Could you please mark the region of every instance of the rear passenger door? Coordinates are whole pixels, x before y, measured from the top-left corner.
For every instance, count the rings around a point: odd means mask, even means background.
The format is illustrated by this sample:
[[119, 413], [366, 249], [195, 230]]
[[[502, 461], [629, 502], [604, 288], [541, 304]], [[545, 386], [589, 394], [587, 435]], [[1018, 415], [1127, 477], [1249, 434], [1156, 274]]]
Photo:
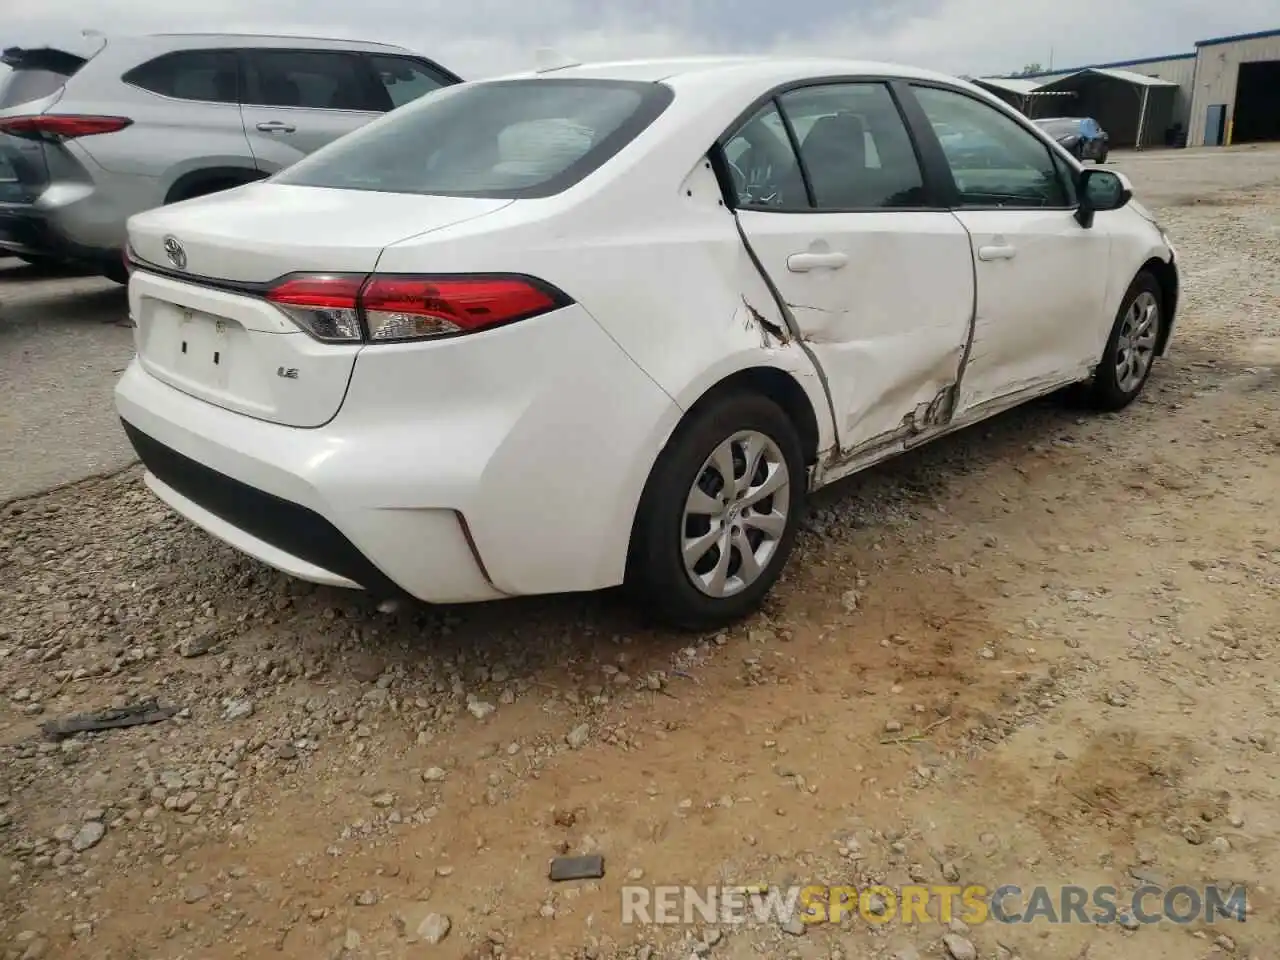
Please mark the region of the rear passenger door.
[[946, 421], [969, 332], [972, 313], [973, 267], [967, 234], [950, 212], [937, 204], [889, 84], [873, 81], [851, 81], [802, 87], [779, 93], [721, 143], [737, 189], [737, 216], [751, 246], [798, 325], [804, 342], [825, 375], [842, 452], [853, 454], [885, 448]]
[[[253, 179], [254, 165], [238, 105], [238, 73], [235, 53], [229, 50], [195, 49], [170, 52], [134, 67], [120, 78], [137, 91], [126, 106], [134, 123], [107, 137], [85, 138], [85, 148], [105, 170], [164, 180], [168, 188], [178, 184], [184, 176], [212, 168], [225, 172], [244, 170], [245, 179]], [[154, 197], [156, 204], [164, 197]]]
[[391, 107], [385, 87], [377, 81], [363, 55], [357, 52], [260, 48], [241, 51], [243, 72], [242, 115], [258, 168], [272, 174], [366, 123]]

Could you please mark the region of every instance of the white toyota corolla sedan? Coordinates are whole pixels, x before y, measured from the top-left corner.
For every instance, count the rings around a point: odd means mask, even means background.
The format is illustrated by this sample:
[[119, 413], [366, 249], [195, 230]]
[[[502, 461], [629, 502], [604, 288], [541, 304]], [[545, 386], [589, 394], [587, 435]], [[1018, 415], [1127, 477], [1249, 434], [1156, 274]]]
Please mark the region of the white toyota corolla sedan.
[[698, 629], [726, 623], [757, 607], [788, 561], [806, 493], [893, 455], [1069, 384], [1084, 384], [1099, 407], [1117, 411], [1135, 398], [1170, 339], [1180, 289], [1173, 248], [1119, 173], [1082, 166], [1021, 115], [967, 83], [921, 70], [863, 62], [734, 58], [579, 65], [444, 89], [385, 116], [264, 182], [137, 215], [129, 222], [130, 302], [138, 352], [116, 389], [117, 407], [154, 493], [182, 515], [247, 554], [303, 580], [449, 603], [629, 585], [664, 620]]

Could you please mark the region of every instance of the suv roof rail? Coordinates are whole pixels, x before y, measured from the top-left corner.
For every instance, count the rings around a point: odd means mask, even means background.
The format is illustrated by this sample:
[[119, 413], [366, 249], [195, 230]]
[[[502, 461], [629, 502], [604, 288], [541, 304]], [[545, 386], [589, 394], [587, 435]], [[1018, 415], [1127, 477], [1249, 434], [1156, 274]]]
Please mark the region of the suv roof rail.
[[291, 40], [348, 43], [386, 47], [392, 49], [400, 49], [397, 45], [379, 41], [302, 35], [280, 34], [266, 34], [208, 31], [175, 31], [147, 34], [151, 37], [221, 37], [247, 39]]

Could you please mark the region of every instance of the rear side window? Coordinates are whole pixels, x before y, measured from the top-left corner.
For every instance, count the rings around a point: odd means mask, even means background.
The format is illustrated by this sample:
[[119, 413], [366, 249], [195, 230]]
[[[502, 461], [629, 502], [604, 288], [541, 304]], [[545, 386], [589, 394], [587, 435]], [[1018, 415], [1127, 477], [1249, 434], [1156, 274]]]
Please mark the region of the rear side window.
[[802, 162], [811, 182], [814, 205], [818, 210], [885, 209], [923, 206], [926, 200], [922, 175], [907, 128], [887, 87], [881, 83], [844, 83], [796, 89], [777, 98], [793, 129]]
[[253, 105], [351, 111], [376, 112], [388, 109], [385, 91], [375, 81], [362, 57], [357, 54], [337, 51], [306, 51], [253, 49], [244, 51], [247, 85], [244, 102]]
[[197, 51], [193, 50], [165, 54], [135, 68], [124, 75], [122, 81], [154, 93], [175, 99], [206, 102], [233, 103], [238, 102], [238, 74], [235, 54], [230, 51]]
[[274, 178], [277, 182], [307, 186], [397, 193], [517, 199], [550, 196], [565, 190], [607, 162], [659, 116], [674, 96], [669, 87], [654, 83], [609, 80], [537, 79], [454, 85], [367, 126], [296, 163]]
[[392, 108], [400, 107], [424, 95], [452, 83], [425, 65], [404, 57], [381, 55], [370, 55], [368, 60], [376, 76], [386, 91]]
[[770, 101], [724, 142], [723, 150], [735, 188], [738, 207], [753, 209], [801, 209], [809, 206], [804, 177], [792, 147], [785, 123], [774, 102]]

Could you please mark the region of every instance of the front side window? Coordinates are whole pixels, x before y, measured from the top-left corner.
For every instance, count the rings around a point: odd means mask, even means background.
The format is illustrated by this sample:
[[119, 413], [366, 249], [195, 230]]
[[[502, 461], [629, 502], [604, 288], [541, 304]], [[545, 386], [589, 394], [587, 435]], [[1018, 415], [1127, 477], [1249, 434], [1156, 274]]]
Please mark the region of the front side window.
[[454, 85], [404, 107], [294, 164], [274, 178], [277, 182], [306, 186], [412, 194], [505, 198], [545, 197], [564, 191], [615, 156], [663, 111], [674, 95], [668, 86], [643, 82], [541, 78]]
[[922, 206], [926, 202], [923, 178], [907, 128], [887, 87], [882, 83], [843, 83], [797, 89], [781, 95], [778, 99], [799, 144], [800, 157], [812, 187], [814, 206], [820, 210], [871, 210]]
[[973, 97], [955, 91], [915, 85], [914, 93], [939, 139], [960, 195], [960, 205], [967, 207], [1056, 208], [1069, 207], [1068, 195], [1048, 145], [999, 110]]
[[252, 49], [245, 51], [246, 81], [245, 103], [251, 105], [349, 111], [376, 112], [386, 108], [383, 91], [374, 89], [374, 81], [359, 55], [340, 51], [307, 51]]
[[124, 82], [169, 98], [212, 103], [236, 103], [238, 99], [238, 75], [235, 55], [231, 51], [191, 50], [165, 54], [135, 68], [122, 76]]
[[446, 80], [432, 71], [425, 65], [403, 57], [384, 55], [370, 55], [368, 60], [376, 76], [386, 90], [392, 108], [399, 107], [448, 84]]

